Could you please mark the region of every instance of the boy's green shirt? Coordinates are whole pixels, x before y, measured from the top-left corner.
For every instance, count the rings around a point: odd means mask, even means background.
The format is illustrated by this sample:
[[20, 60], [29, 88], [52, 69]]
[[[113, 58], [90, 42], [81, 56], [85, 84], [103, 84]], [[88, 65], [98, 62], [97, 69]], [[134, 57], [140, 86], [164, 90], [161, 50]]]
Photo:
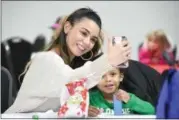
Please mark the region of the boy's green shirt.
[[[130, 97], [129, 101], [127, 103], [123, 103], [122, 106], [123, 110], [122, 108], [123, 114], [155, 114], [155, 108], [148, 102], [142, 100], [133, 94], [131, 93], [129, 93]], [[90, 98], [90, 105], [98, 108], [103, 110], [103, 112], [108, 114], [112, 114], [114, 113], [113, 108], [113, 103], [109, 103], [109, 102], [105, 100], [102, 94], [99, 90], [94, 90], [96, 91], [91, 91], [89, 92]]]

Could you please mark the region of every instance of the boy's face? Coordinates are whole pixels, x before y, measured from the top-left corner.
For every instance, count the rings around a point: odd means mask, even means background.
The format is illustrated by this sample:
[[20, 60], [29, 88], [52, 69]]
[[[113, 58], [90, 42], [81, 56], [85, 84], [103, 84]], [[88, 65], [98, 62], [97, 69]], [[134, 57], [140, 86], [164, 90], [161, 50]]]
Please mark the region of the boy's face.
[[100, 81], [97, 86], [99, 90], [103, 92], [103, 93], [110, 94], [114, 93], [118, 88], [121, 80], [122, 80], [120, 73], [118, 69], [114, 69], [110, 71], [109, 71], [103, 75], [101, 80]]

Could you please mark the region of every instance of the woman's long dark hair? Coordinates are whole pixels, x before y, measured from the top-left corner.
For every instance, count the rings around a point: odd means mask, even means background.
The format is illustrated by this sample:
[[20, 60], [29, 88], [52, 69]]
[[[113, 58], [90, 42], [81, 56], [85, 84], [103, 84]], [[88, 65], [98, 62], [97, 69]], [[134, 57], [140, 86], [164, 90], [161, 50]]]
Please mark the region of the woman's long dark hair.
[[[67, 20], [72, 26], [77, 22], [84, 18], [87, 18], [94, 21], [99, 27], [101, 31], [102, 25], [101, 20], [97, 13], [91, 9], [89, 8], [81, 8], [77, 10], [72, 13], [72, 14], [67, 17], [63, 19], [62, 24], [57, 33], [56, 36], [52, 37], [54, 38], [46, 50], [50, 50], [56, 46], [58, 46], [60, 49], [60, 55], [66, 64], [70, 65], [71, 64], [70, 57], [68, 53], [66, 41], [66, 35], [64, 31], [64, 25]], [[94, 46], [92, 50], [94, 56], [96, 55], [101, 48], [101, 44], [103, 43], [101, 37], [101, 36], [98, 37], [99, 39]], [[86, 57], [84, 58], [89, 58], [91, 56], [91, 52], [89, 52], [82, 56]]]

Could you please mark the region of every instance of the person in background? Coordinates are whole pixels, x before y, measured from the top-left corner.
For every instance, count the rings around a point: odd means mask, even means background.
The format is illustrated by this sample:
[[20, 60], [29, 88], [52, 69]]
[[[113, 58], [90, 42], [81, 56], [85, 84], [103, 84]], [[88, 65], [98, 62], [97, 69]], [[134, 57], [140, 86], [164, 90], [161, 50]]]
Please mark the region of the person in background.
[[52, 39], [55, 39], [53, 37], [57, 35], [55, 34], [58, 34], [58, 29], [60, 29], [63, 19], [64, 18], [66, 17], [64, 16], [61, 16], [57, 17], [57, 18], [54, 24], [51, 25], [50, 28], [52, 30]]
[[[49, 110], [58, 111], [60, 105], [61, 92], [63, 86], [70, 82], [81, 78], [88, 77], [87, 84], [87, 90], [97, 85], [102, 75], [107, 71], [120, 64], [125, 62], [129, 60], [131, 55], [131, 49], [130, 45], [128, 41], [122, 41], [120, 44], [113, 46], [110, 38], [108, 41], [108, 49], [106, 53], [97, 59], [91, 62], [89, 60], [94, 58], [102, 46], [103, 40], [100, 36], [102, 31], [102, 24], [101, 19], [96, 12], [89, 8], [80, 8], [75, 11], [68, 16], [63, 19], [61, 26], [57, 29], [56, 36], [54, 36], [48, 47], [45, 51], [40, 52], [36, 54], [28, 64], [25, 69], [24, 73], [26, 73], [24, 77], [23, 82], [19, 91], [16, 99], [12, 106], [5, 113], [11, 113], [34, 112], [45, 112]], [[84, 60], [88, 61], [83, 65], [76, 69], [71, 68], [72, 64], [71, 63], [75, 57], [80, 57]], [[89, 57], [84, 57], [84, 55], [89, 55]]]
[[46, 44], [46, 39], [45, 35], [41, 34], [40, 34], [38, 35], [37, 35], [34, 42], [32, 46], [33, 47], [33, 51], [31, 55], [31, 59], [39, 52], [43, 50], [45, 48]]
[[139, 49], [139, 61], [145, 64], [167, 64], [167, 61], [164, 59], [163, 54], [165, 52], [167, 52], [169, 55], [171, 59], [175, 59], [174, 58], [172, 51], [171, 45], [169, 41], [167, 36], [163, 30], [159, 29], [157, 30], [155, 30], [147, 34], [147, 38], [145, 42], [143, 44]]
[[50, 28], [53, 30], [55, 30], [59, 28], [60, 26], [61, 21], [60, 23], [61, 20], [62, 22], [62, 16], [61, 16], [57, 17], [57, 18], [54, 24], [52, 24]]
[[151, 103], [142, 100], [133, 94], [131, 93], [129, 93], [121, 89], [119, 89], [120, 83], [121, 82], [123, 81], [123, 77], [124, 77], [123, 73], [121, 73], [119, 69], [115, 68], [115, 69], [109, 71], [102, 76], [102, 78], [98, 84], [96, 89], [91, 90], [89, 95], [90, 97], [90, 103], [88, 115], [91, 117], [95, 117], [99, 115], [101, 111], [103, 114], [110, 115], [114, 115], [113, 96], [115, 94], [118, 100], [122, 101], [122, 110], [123, 114], [154, 114], [155, 112], [155, 110]]

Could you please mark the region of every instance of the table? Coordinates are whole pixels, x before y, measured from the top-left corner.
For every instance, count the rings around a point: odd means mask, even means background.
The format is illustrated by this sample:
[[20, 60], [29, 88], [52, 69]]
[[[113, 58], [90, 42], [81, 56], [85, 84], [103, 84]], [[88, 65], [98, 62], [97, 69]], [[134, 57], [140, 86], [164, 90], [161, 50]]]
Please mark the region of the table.
[[[164, 72], [163, 71], [168, 69], [171, 68], [170, 66], [166, 64], [167, 65], [161, 65], [153, 64], [149, 64], [149, 66], [156, 70], [160, 73]], [[175, 67], [178, 69], [179, 71], [179, 67]]]
[[[14, 120], [14, 118], [16, 119], [20, 118], [19, 119], [27, 120], [31, 119], [33, 115], [37, 115], [40, 117], [38, 118], [43, 118], [43, 120], [49, 120], [49, 118], [52, 119], [57, 119], [58, 117], [57, 118], [57, 113], [52, 111], [53, 110], [50, 110], [44, 113], [20, 113], [6, 114], [2, 114], [1, 119], [8, 120]], [[113, 118], [118, 118], [122, 119], [129, 118], [135, 118], [144, 119], [148, 118], [150, 119], [154, 119], [157, 117], [154, 115], [124, 115], [120, 116], [101, 116], [95, 117], [95, 119], [106, 118], [110, 118], [108, 119]]]
[[6, 114], [2, 114], [1, 119], [8, 120], [14, 120], [14, 118], [16, 119], [20, 118], [18, 119], [28, 120], [32, 119], [33, 115], [38, 115], [39, 118], [45, 118], [42, 120], [50, 120], [46, 118], [52, 118], [57, 119], [58, 117], [57, 118], [57, 113], [52, 111], [53, 110], [49, 110], [49, 111], [42, 113], [43, 112], [39, 113], [41, 112], [35, 113], [14, 113], [10, 114], [12, 113], [8, 114], [10, 113]]

